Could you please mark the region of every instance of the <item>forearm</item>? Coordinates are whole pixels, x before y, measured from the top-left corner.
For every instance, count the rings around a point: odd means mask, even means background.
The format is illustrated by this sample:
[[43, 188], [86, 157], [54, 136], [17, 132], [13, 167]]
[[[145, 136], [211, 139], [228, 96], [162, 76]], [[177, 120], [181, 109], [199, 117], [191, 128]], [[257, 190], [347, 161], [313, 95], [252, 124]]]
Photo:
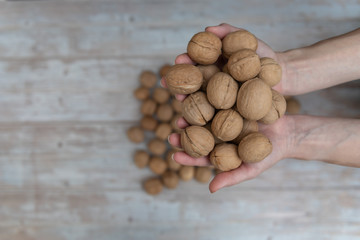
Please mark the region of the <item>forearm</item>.
[[349, 119], [331, 118], [307, 116], [293, 116], [292, 121], [293, 131], [291, 149], [289, 149], [289, 157], [294, 158], [308, 160], [319, 160], [330, 163], [341, 165], [356, 167], [360, 167], [360, 119]]
[[325, 40], [319, 42], [311, 46], [287, 51], [278, 54], [283, 66], [285, 79], [282, 87], [283, 87], [284, 94], [291, 95], [301, 94], [329, 87], [353, 80], [360, 79], [360, 28], [349, 33]]

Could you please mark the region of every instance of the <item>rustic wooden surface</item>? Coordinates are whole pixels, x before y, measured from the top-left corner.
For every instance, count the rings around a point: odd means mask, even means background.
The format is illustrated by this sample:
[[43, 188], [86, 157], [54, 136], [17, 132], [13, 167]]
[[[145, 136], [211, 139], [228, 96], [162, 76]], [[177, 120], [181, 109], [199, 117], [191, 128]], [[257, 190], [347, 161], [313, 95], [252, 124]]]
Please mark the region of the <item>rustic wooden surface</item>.
[[[206, 186], [195, 182], [181, 183], [176, 191], [165, 190], [161, 195], [154, 197], [146, 195], [141, 188], [141, 180], [151, 175], [150, 170], [139, 170], [132, 164], [132, 155], [135, 149], [145, 147], [129, 143], [125, 136], [126, 129], [140, 120], [139, 103], [133, 100], [132, 91], [138, 85], [137, 78], [142, 69], [157, 70], [163, 63], [172, 62], [177, 54], [185, 51], [186, 43], [195, 32], [202, 31], [205, 26], [228, 22], [248, 29], [278, 50], [300, 47], [360, 27], [360, 1], [307, 0], [303, 1], [237, 1], [233, 0], [215, 1], [178, 1], [152, 0], [148, 1], [58, 2], [0, 2], [0, 240], [73, 240], [104, 239], [108, 240], [129, 239], [261, 239], [266, 240], [301, 239], [360, 239], [360, 170], [314, 162], [286, 159], [254, 180], [210, 195]], [[298, 97], [303, 106], [303, 113], [327, 116], [360, 117], [360, 94], [359, 81], [348, 84]]]

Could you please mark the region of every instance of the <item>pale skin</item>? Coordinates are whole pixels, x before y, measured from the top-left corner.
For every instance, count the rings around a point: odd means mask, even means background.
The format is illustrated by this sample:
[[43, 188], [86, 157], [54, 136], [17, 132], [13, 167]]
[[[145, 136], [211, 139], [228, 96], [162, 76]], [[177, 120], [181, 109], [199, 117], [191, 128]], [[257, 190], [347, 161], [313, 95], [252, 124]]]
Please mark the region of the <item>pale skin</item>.
[[[215, 176], [209, 185], [209, 190], [213, 193], [222, 188], [234, 185], [254, 178], [283, 159], [292, 158], [306, 160], [317, 160], [329, 163], [352, 167], [360, 167], [360, 119], [329, 118], [297, 115], [299, 116], [285, 116], [271, 125], [260, 125], [260, 131], [270, 139], [273, 145], [273, 152], [261, 162], [250, 164], [243, 164], [238, 168], [231, 171], [221, 173]], [[360, 79], [360, 28], [348, 33], [322, 41], [307, 47], [280, 52], [274, 52], [270, 47], [259, 39], [257, 53], [261, 57], [272, 57], [281, 65], [283, 71], [282, 81], [273, 88], [284, 95], [293, 95], [302, 94], [326, 88], [350, 81]], [[173, 155], [174, 160], [183, 165], [204, 166], [210, 165], [209, 156], [195, 159], [183, 152], [178, 152]], [[219, 26], [207, 27], [206, 30], [215, 34], [221, 39], [231, 32], [239, 30], [239, 28], [226, 24], [220, 24]], [[181, 54], [175, 60], [176, 64], [184, 63], [195, 64], [186, 54]], [[181, 147], [179, 134], [173, 134], [168, 137], [171, 145]], [[177, 123], [180, 128], [188, 126], [187, 122], [182, 117]], [[176, 95], [177, 99], [183, 101], [186, 95]], [[164, 78], [161, 82], [166, 88]]]

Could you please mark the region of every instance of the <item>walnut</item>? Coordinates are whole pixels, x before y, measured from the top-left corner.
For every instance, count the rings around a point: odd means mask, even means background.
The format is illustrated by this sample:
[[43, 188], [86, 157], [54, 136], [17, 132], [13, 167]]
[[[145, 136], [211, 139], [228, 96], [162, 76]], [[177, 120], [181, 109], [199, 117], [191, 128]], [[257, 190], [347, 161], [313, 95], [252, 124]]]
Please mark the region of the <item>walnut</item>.
[[228, 34], [223, 38], [222, 43], [223, 49], [223, 53], [226, 58], [228, 58], [234, 53], [244, 48], [249, 49], [256, 51], [258, 44], [257, 38], [251, 33], [245, 30], [240, 30]]
[[213, 136], [210, 131], [203, 127], [195, 126], [188, 126], [181, 134], [181, 142], [182, 146], [187, 154], [193, 157], [199, 158], [197, 157], [199, 157], [208, 155], [214, 147], [214, 140]]
[[232, 77], [236, 80], [242, 82], [246, 81], [253, 78], [257, 76], [260, 71], [260, 66], [261, 68], [259, 56], [255, 53], [255, 51], [248, 49], [242, 49], [231, 55], [227, 64], [228, 69]]
[[242, 161], [239, 156], [238, 153], [238, 149], [237, 145], [229, 143], [222, 143], [217, 145], [216, 145], [212, 152], [210, 154], [210, 159], [211, 163], [215, 166], [215, 168], [219, 169], [222, 171], [229, 171], [237, 168], [241, 165]]
[[267, 157], [272, 151], [272, 145], [269, 139], [264, 135], [258, 132], [256, 133], [252, 133], [244, 137], [240, 142], [238, 146], [238, 153], [241, 160], [245, 163], [253, 163], [261, 161]]
[[235, 103], [238, 89], [238, 85], [236, 81], [228, 74], [220, 72], [214, 75], [210, 80], [207, 87], [207, 96], [210, 103], [217, 109], [227, 109], [231, 108], [234, 104]]
[[211, 128], [213, 134], [218, 138], [223, 141], [230, 141], [236, 138], [240, 133], [242, 129], [243, 125], [243, 120], [239, 113], [237, 111], [230, 109], [226, 109], [228, 110], [222, 110], [217, 113], [212, 121]]
[[188, 123], [192, 125], [202, 126], [206, 124], [207, 122], [211, 120], [214, 115], [215, 111], [214, 107], [210, 104], [204, 92], [199, 91], [191, 94], [183, 101], [182, 106], [182, 110], [183, 116]]
[[188, 44], [187, 48], [187, 52], [190, 58], [195, 62], [201, 64], [207, 65], [215, 63], [221, 54], [221, 52], [222, 44], [220, 38], [218, 37], [214, 34], [210, 32], [201, 32], [194, 35]]
[[203, 77], [201, 72], [196, 66], [189, 64], [176, 64], [169, 69], [165, 77], [166, 83], [171, 93], [176, 94], [189, 94], [195, 92], [200, 89], [203, 81]]

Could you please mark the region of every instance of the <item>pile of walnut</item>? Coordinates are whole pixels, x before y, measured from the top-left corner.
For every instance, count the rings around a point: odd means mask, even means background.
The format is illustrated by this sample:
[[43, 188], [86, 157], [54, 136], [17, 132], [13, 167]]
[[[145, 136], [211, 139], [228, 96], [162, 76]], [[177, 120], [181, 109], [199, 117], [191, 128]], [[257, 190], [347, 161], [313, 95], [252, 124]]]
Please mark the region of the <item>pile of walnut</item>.
[[[181, 132], [175, 123], [181, 116], [182, 107], [180, 102], [173, 97], [168, 90], [158, 86], [159, 78], [153, 71], [143, 71], [140, 76], [140, 82], [141, 86], [134, 91], [134, 95], [138, 100], [142, 101], [141, 108], [141, 113], [144, 115], [140, 121], [139, 126], [135, 126], [128, 129], [127, 134], [130, 141], [137, 143], [147, 142], [147, 150], [137, 150], [134, 155], [134, 163], [139, 168], [143, 168], [148, 167], [153, 172], [155, 176], [149, 178], [144, 181], [143, 187], [148, 194], [154, 195], [158, 194], [162, 191], [164, 186], [170, 189], [175, 189], [180, 181], [178, 180], [188, 181], [194, 178], [198, 181], [207, 184], [213, 175], [213, 169], [209, 167], [204, 167], [182, 166], [176, 162], [171, 158], [172, 154], [181, 149], [174, 149], [169, 146], [167, 142], [168, 136], [173, 132]], [[164, 65], [159, 72], [159, 76], [164, 76], [170, 67], [169, 65]]]
[[256, 37], [248, 31], [242, 30], [228, 34], [223, 40], [209, 32], [201, 32], [194, 35], [187, 46], [187, 52], [190, 58], [199, 65], [183, 64], [178, 64], [171, 67], [165, 76], [165, 81], [172, 94], [189, 94], [182, 104], [183, 117], [191, 125], [181, 132], [181, 143], [185, 152], [191, 156], [196, 158], [209, 155], [209, 159], [214, 166], [221, 171], [227, 171], [238, 168], [242, 163], [253, 163], [261, 161], [272, 152], [272, 145], [269, 139], [258, 131], [258, 122], [265, 124], [271, 124], [283, 116], [286, 110], [286, 100], [282, 95], [272, 88], [281, 80], [282, 70], [279, 64], [273, 59], [265, 57], [261, 58], [255, 53], [258, 43]]

